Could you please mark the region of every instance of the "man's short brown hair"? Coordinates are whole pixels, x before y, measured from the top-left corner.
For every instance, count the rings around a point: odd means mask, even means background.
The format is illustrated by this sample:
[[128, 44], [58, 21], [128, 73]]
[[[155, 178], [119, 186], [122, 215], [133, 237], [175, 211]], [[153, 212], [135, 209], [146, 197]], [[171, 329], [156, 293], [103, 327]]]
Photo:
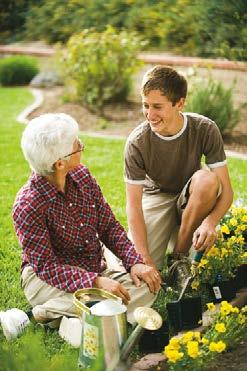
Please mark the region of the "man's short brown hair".
[[186, 98], [187, 92], [187, 82], [184, 76], [171, 67], [167, 66], [160, 66], [158, 65], [147, 71], [143, 78], [141, 90], [145, 97], [151, 90], [160, 90], [163, 95], [167, 97], [169, 101], [171, 101], [174, 105], [182, 98]]

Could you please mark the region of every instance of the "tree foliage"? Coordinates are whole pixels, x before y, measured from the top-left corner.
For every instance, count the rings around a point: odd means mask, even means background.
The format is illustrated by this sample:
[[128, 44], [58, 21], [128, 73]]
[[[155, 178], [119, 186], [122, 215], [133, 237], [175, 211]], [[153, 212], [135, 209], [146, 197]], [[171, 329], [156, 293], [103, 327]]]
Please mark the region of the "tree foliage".
[[50, 43], [59, 42], [65, 43], [71, 35], [92, 27], [99, 32], [104, 31], [107, 25], [111, 25], [119, 31], [126, 29], [140, 34], [142, 38], [146, 40], [148, 48], [165, 49], [189, 55], [197, 55], [205, 57], [224, 57], [232, 59], [247, 60], [247, 0], [241, 0], [130, 0], [10, 0], [5, 7], [6, 13], [0, 13], [0, 20], [7, 17], [9, 22], [7, 28], [10, 33], [13, 27], [20, 17], [22, 22], [26, 17], [26, 36], [31, 39], [44, 39]]
[[41, 0], [8, 0], [6, 1], [2, 0], [0, 10], [0, 42], [12, 41], [18, 39], [18, 37], [21, 37], [24, 30], [24, 26], [27, 16], [28, 11], [31, 5], [41, 3]]

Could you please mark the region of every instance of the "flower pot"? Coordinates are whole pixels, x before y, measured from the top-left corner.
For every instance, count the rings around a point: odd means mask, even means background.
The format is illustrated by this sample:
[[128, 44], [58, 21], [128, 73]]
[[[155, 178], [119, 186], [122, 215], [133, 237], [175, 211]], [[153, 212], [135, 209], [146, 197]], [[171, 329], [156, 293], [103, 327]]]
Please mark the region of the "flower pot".
[[139, 341], [139, 350], [144, 353], [158, 353], [163, 351], [165, 346], [169, 343], [169, 327], [167, 322], [163, 322], [163, 323], [160, 329], [154, 331], [150, 330], [144, 330], [142, 335]]
[[223, 281], [216, 281], [213, 285], [209, 285], [210, 294], [211, 294], [213, 303], [217, 303], [220, 302], [224, 300], [229, 301], [236, 297], [236, 284], [235, 279], [229, 279], [231, 280]]
[[242, 264], [242, 265], [238, 267], [236, 274], [235, 281], [236, 290], [238, 290], [242, 288], [247, 287], [247, 264]]
[[190, 329], [198, 327], [198, 323], [202, 318], [202, 306], [200, 297], [193, 297], [191, 298], [186, 298], [181, 300], [168, 303], [167, 304], [168, 317], [169, 325], [173, 328], [176, 333], [182, 330]]

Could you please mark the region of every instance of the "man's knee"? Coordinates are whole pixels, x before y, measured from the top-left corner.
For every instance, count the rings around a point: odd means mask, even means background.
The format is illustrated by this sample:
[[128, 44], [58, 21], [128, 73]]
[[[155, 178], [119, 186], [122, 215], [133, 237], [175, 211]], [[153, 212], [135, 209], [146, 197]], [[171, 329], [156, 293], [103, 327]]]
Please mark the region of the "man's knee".
[[190, 194], [194, 194], [199, 197], [201, 201], [215, 198], [216, 199], [220, 186], [220, 182], [217, 176], [214, 172], [207, 170], [198, 170], [192, 177], [192, 179], [190, 187]]

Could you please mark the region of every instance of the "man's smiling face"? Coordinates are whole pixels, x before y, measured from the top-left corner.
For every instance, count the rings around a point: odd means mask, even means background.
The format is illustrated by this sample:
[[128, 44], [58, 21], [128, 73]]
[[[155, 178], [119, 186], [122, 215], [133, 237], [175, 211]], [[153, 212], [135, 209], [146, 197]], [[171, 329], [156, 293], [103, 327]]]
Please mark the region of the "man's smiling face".
[[180, 111], [183, 107], [184, 103], [184, 98], [181, 98], [178, 102], [174, 104], [170, 101], [169, 101], [167, 97], [162, 94], [160, 90], [152, 90], [146, 95], [142, 95], [143, 114], [149, 123], [152, 130], [153, 131], [161, 135], [168, 135], [172, 128], [173, 123], [177, 120]]

